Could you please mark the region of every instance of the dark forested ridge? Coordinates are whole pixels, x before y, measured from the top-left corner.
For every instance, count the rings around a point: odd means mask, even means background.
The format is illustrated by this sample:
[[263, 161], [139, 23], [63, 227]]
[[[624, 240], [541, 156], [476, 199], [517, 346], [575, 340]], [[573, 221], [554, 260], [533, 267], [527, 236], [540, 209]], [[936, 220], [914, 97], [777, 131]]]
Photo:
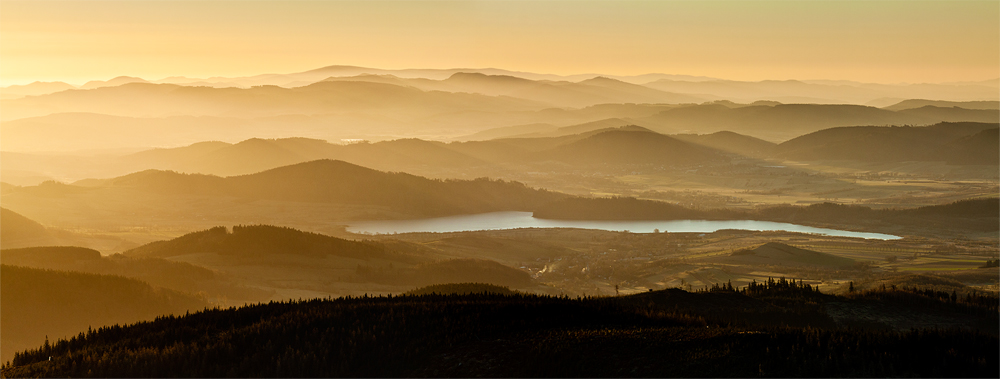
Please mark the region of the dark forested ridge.
[[948, 230], [996, 231], [1000, 227], [1000, 198], [991, 198], [963, 200], [948, 204], [906, 209], [874, 209], [865, 206], [824, 203], [805, 206], [779, 205], [747, 211], [720, 209], [697, 210], [659, 201], [638, 199], [630, 197], [613, 197], [609, 198], [570, 198], [536, 209], [534, 217], [553, 219], [602, 220], [662, 220], [685, 219], [744, 219], [811, 224], [849, 225], [870, 227], [889, 226], [922, 226]]
[[221, 226], [197, 232], [190, 233], [171, 240], [153, 242], [127, 251], [124, 255], [140, 257], [167, 257], [197, 253], [214, 253], [251, 258], [267, 255], [280, 255], [289, 254], [318, 256], [332, 255], [365, 259], [382, 258], [399, 255], [389, 250], [380, 243], [374, 242], [357, 242], [289, 228], [266, 225], [250, 225], [248, 226], [233, 226], [231, 231]]
[[781, 279], [734, 289], [729, 284], [695, 294], [673, 289], [622, 297], [576, 299], [516, 294], [436, 295], [346, 298], [252, 305], [238, 308], [208, 310], [183, 317], [170, 316], [128, 326], [106, 327], [18, 354], [3, 370], [6, 376], [150, 376], [247, 377], [270, 376], [301, 377], [439, 376], [568, 377], [719, 377], [862, 376], [997, 377], [1000, 360], [1000, 346], [995, 332], [972, 329], [937, 329], [896, 332], [864, 323], [844, 324], [829, 317], [824, 310], [829, 305], [880, 302], [893, 309], [910, 300], [996, 324], [996, 309], [907, 291], [885, 290], [845, 297], [820, 294], [807, 286]]

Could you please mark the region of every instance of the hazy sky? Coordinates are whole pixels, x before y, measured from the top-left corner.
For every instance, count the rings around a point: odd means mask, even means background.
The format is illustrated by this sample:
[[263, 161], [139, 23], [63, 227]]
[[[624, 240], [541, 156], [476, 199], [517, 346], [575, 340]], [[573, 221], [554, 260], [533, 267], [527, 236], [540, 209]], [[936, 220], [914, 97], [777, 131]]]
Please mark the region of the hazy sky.
[[298, 72], [329, 65], [352, 65], [382, 68], [423, 68], [488, 67], [556, 74], [596, 73], [619, 74], [665, 73], [709, 76], [741, 80], [784, 79], [846, 79], [884, 83], [982, 80], [1000, 77], [1000, 1], [915, 2], [911, 1], [589, 1], [463, 1], [459, 2], [321, 1], [4, 1], [0, 1], [0, 80], [5, 84], [60, 80], [76, 84], [123, 75], [138, 76], [152, 80], [170, 76], [206, 77]]

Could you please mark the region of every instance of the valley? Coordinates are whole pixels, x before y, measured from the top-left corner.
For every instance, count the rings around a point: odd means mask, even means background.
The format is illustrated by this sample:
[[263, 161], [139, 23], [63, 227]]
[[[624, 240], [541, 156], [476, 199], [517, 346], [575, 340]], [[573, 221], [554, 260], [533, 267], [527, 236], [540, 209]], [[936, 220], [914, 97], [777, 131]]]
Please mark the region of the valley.
[[[669, 75], [553, 75], [491, 69], [392, 70], [331, 66], [293, 74], [151, 81], [128, 76], [81, 85], [36, 84], [4, 87], [0, 128], [0, 261], [3, 265], [3, 376], [245, 376], [254, 370], [285, 376], [577, 375], [565, 354], [600, 355], [635, 369], [624, 373], [602, 363], [590, 368], [600, 376], [696, 376], [991, 374], [996, 355], [982, 348], [963, 358], [904, 368], [903, 340], [947, 341], [937, 349], [995, 345], [1000, 252], [1000, 106], [997, 81], [921, 85], [810, 81], [741, 81]], [[381, 367], [360, 364], [375, 354], [399, 354], [400, 361]], [[682, 351], [670, 364], [657, 363], [647, 350]], [[885, 352], [876, 358], [835, 344], [845, 341]], [[776, 359], [793, 350], [804, 368], [794, 369]], [[310, 349], [345, 357], [339, 363], [315, 358]], [[513, 366], [527, 355], [539, 357], [523, 370]], [[107, 363], [104, 357], [140, 362], [127, 367]], [[362, 329], [327, 327], [336, 319]], [[183, 354], [210, 354], [196, 363]], [[717, 364], [734, 364], [732, 371], [710, 369]], [[465, 338], [480, 332], [489, 340]]]

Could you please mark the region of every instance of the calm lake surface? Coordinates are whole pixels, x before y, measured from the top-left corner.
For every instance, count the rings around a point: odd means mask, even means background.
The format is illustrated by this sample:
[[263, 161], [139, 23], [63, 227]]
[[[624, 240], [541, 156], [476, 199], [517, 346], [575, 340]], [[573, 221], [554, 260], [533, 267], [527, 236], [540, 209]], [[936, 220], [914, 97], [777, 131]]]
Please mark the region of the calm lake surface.
[[554, 220], [533, 218], [531, 212], [494, 212], [479, 214], [408, 220], [387, 220], [354, 222], [347, 227], [347, 231], [354, 233], [384, 234], [422, 232], [450, 232], [526, 228], [573, 228], [596, 229], [612, 231], [628, 231], [638, 233], [649, 233], [657, 229], [661, 232], [685, 232], [708, 233], [723, 229], [734, 229], [760, 231], [784, 231], [819, 234], [833, 236], [854, 237], [885, 240], [900, 239], [901, 237], [886, 234], [845, 231], [766, 221], [742, 220], [711, 221], [707, 220], [684, 220], [600, 221]]

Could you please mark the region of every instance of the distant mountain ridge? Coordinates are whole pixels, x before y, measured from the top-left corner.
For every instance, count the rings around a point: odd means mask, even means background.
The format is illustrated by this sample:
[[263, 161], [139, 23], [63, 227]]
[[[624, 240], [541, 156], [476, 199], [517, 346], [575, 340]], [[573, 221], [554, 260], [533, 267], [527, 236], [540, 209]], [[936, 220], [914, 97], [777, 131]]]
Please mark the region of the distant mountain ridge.
[[226, 177], [196, 174], [184, 174], [168, 171], [148, 170], [110, 179], [87, 181], [87, 187], [71, 185], [53, 185], [20, 188], [14, 195], [31, 197], [45, 192], [60, 196], [104, 197], [111, 193], [119, 193], [123, 196], [139, 196], [143, 194], [172, 197], [179, 196], [196, 196], [219, 197], [265, 201], [284, 201], [320, 204], [337, 204], [384, 208], [413, 217], [425, 217], [513, 210], [529, 210], [538, 205], [562, 198], [562, 194], [529, 188], [520, 183], [481, 178], [473, 180], [434, 180], [408, 174], [381, 172], [341, 161], [317, 160], [268, 170], [254, 174]]
[[910, 99], [888, 106], [882, 108], [885, 109], [897, 111], [901, 110], [919, 108], [927, 106], [944, 107], [950, 108], [955, 107], [978, 110], [992, 110], [996, 111], [1000, 110], [1000, 101], [948, 101], [936, 100], [914, 99]]

